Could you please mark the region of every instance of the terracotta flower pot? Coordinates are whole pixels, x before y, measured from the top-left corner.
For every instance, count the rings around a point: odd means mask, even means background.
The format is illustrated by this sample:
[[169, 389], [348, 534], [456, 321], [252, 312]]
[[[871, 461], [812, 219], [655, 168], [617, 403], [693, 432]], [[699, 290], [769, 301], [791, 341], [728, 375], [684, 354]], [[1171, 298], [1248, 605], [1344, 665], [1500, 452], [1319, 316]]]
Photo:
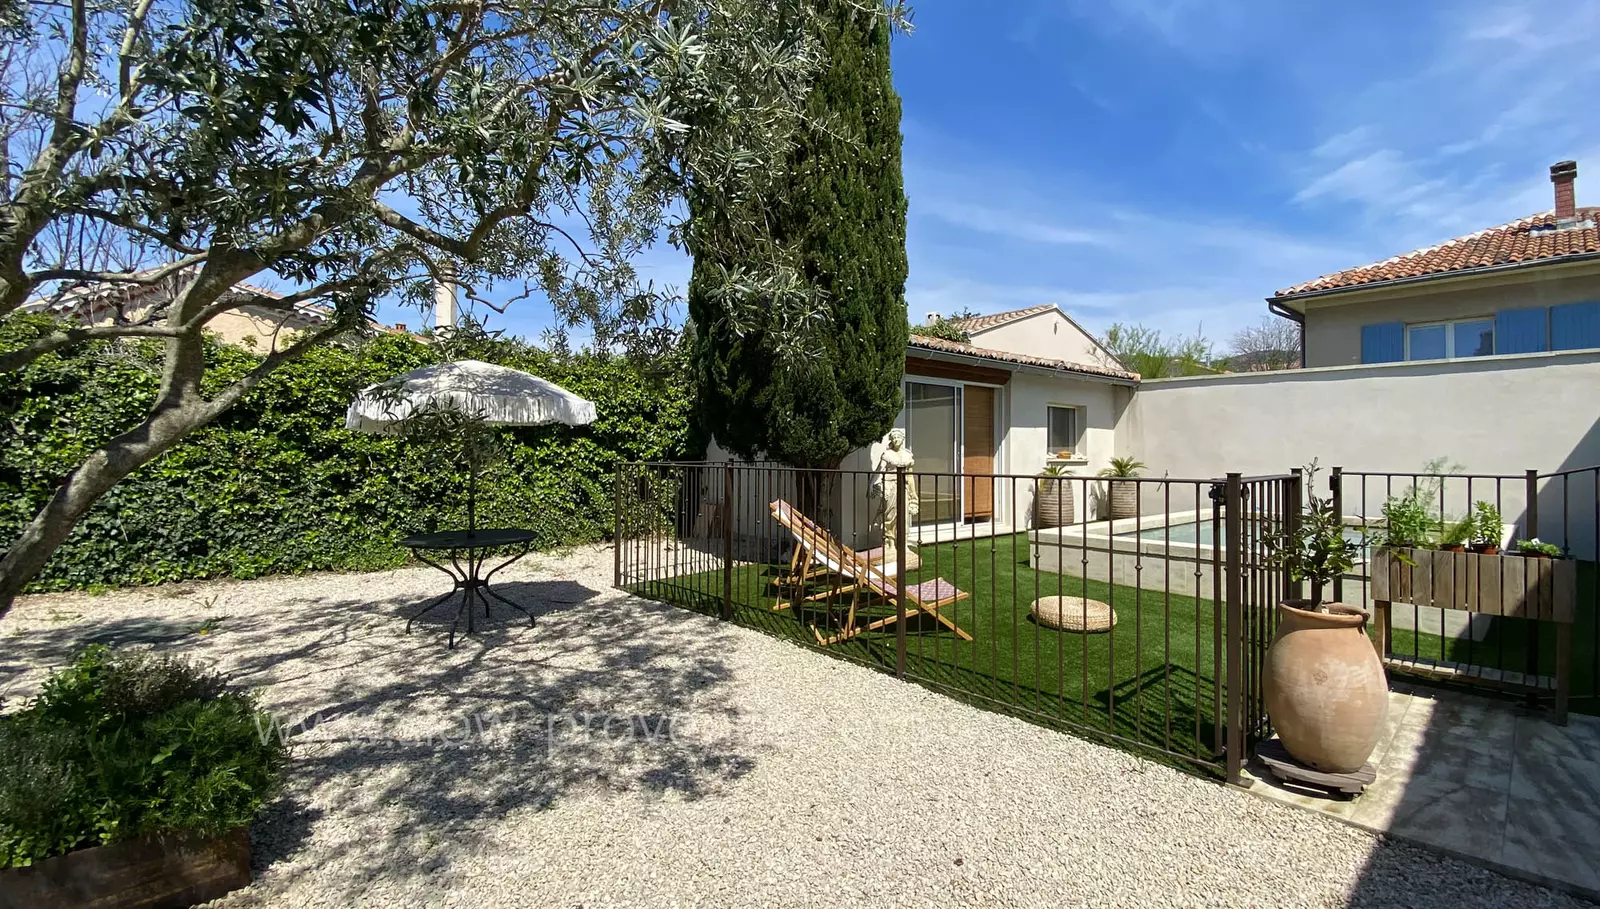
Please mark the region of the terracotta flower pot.
[[1442, 544], [1439, 548], [1444, 551], [1451, 552], [1465, 552], [1467, 547], [1463, 544], [1454, 543], [1450, 544]]
[[1054, 528], [1072, 523], [1074, 515], [1074, 494], [1071, 483], [1063, 478], [1050, 477], [1040, 479], [1034, 508], [1035, 512], [1035, 527], [1039, 529]]
[[1340, 773], [1361, 769], [1373, 751], [1386, 721], [1388, 694], [1384, 670], [1375, 649], [1364, 630], [1365, 613], [1340, 603], [1327, 604], [1328, 613], [1313, 612], [1309, 600], [1280, 604], [1278, 630], [1265, 660], [1264, 695], [1268, 714], [1285, 748], [1299, 761], [1320, 771]]
[[1473, 551], [1480, 554], [1491, 555], [1498, 554], [1500, 550], [1499, 546], [1495, 544], [1477, 544], [1472, 547]]

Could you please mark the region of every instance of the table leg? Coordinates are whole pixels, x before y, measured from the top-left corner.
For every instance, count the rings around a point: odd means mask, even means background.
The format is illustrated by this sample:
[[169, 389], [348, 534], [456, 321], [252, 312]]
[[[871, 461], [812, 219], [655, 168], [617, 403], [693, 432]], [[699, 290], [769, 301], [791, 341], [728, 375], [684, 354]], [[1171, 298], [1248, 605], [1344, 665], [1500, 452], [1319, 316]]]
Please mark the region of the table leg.
[[527, 609], [492, 590], [490, 580], [495, 574], [526, 556], [532, 550], [529, 542], [513, 557], [484, 574], [483, 570], [491, 551], [474, 547], [448, 550], [449, 566], [430, 559], [420, 551], [413, 549], [413, 555], [420, 561], [444, 573], [453, 580], [452, 590], [435, 598], [408, 618], [406, 629], [409, 633], [412, 624], [416, 619], [459, 594], [462, 601], [451, 623], [448, 646], [453, 649], [462, 615], [466, 616], [465, 635], [475, 634], [476, 628], [475, 616], [472, 604], [474, 596], [482, 603], [486, 620], [491, 614], [490, 596], [528, 616], [531, 628], [536, 624], [533, 614]]
[[445, 602], [459, 592], [460, 588], [459, 585], [450, 591], [437, 597], [421, 609], [411, 615], [408, 619], [405, 632], [409, 633], [412, 624], [416, 619]]
[[478, 581], [475, 561], [473, 557], [475, 550], [470, 549], [466, 551], [467, 561], [467, 569], [462, 569], [457, 550], [450, 550], [451, 561], [461, 576], [461, 584], [464, 589], [463, 609], [466, 613], [467, 623], [466, 634], [471, 636], [475, 631], [474, 617], [470, 606], [471, 598], [471, 592], [477, 585]]
[[533, 614], [528, 610], [494, 591], [485, 583], [481, 589], [485, 593], [521, 612], [530, 619], [530, 627], [535, 627], [535, 620]]
[[468, 615], [468, 634], [472, 634], [472, 626], [470, 602], [472, 593], [471, 588], [463, 587], [461, 590], [462, 604], [453, 618], [446, 649], [453, 649], [456, 635], [456, 630], [463, 612]]

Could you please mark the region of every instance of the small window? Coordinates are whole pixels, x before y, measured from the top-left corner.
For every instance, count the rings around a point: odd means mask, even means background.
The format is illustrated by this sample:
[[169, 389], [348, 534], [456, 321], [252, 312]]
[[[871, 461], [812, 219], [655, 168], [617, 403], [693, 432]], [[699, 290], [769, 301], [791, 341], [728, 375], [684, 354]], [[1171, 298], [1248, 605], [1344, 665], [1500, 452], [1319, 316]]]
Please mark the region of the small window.
[[1491, 319], [1474, 319], [1458, 321], [1409, 325], [1406, 330], [1406, 360], [1425, 360], [1467, 358], [1492, 355], [1495, 351], [1495, 321]]
[[1048, 449], [1052, 455], [1064, 451], [1078, 452], [1078, 411], [1077, 407], [1061, 406], [1048, 406]]

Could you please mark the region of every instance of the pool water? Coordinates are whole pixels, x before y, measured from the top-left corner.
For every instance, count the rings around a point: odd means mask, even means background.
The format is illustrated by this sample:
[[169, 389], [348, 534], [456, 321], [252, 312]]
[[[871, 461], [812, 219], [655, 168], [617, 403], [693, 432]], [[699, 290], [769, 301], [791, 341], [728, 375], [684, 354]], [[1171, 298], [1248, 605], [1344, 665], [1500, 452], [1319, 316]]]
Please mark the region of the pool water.
[[[1170, 528], [1158, 526], [1136, 531], [1129, 531], [1117, 534], [1118, 537], [1137, 537], [1150, 540], [1168, 540], [1175, 542], [1204, 545], [1214, 545], [1213, 532], [1213, 524], [1210, 520], [1171, 525]], [[1360, 545], [1363, 541], [1362, 533], [1358, 528], [1346, 527], [1343, 533], [1344, 538]], [[1225, 527], [1223, 529], [1225, 541]]]

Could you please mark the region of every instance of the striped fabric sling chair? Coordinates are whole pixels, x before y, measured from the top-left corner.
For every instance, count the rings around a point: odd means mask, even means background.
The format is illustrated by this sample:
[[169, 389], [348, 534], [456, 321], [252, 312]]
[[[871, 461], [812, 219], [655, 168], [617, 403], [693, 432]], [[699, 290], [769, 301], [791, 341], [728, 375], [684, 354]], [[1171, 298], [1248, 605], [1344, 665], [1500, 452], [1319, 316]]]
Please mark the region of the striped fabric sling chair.
[[[889, 573], [896, 571], [895, 565], [876, 562], [837, 541], [830, 532], [781, 499], [769, 504], [774, 519], [794, 536], [798, 544], [791, 560], [791, 579], [802, 579], [792, 586], [794, 598], [787, 604], [781, 602], [774, 608], [781, 609], [804, 602], [826, 601], [830, 614], [838, 607], [843, 612], [836, 631], [830, 635], [813, 625], [812, 629], [820, 645], [826, 646], [894, 625], [898, 614], [876, 619], [862, 614], [867, 606], [895, 602], [896, 583]], [[906, 587], [904, 604], [909, 618], [918, 613], [926, 614], [965, 641], [974, 639], [939, 610], [971, 596], [940, 577]], [[820, 593], [805, 596], [805, 581], [820, 577], [826, 579], [826, 588]]]

